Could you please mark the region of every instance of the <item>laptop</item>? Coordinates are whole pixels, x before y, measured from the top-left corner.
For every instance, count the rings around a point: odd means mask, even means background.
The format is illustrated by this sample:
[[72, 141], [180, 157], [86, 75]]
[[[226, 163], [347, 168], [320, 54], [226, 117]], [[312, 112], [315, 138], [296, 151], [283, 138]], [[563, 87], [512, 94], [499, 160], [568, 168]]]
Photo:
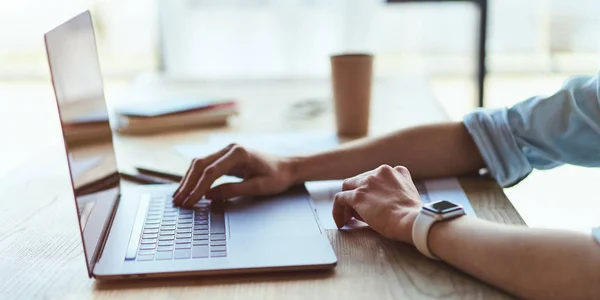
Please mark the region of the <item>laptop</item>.
[[[83, 143], [65, 139], [65, 146], [88, 272], [90, 277], [103, 280], [254, 272], [329, 269], [336, 265], [337, 259], [318, 217], [309, 195], [304, 187], [295, 187], [284, 193], [268, 197], [240, 197], [219, 205], [203, 198], [192, 210], [173, 207], [171, 196], [178, 186], [173, 184], [153, 185], [134, 185], [121, 183], [112, 135], [100, 135]], [[105, 100], [92, 20], [88, 10], [44, 34], [46, 49], [64, 139], [76, 127], [90, 125], [77, 120], [91, 120], [92, 126], [110, 126], [108, 122], [103, 123], [93, 116], [106, 115], [108, 111]]]

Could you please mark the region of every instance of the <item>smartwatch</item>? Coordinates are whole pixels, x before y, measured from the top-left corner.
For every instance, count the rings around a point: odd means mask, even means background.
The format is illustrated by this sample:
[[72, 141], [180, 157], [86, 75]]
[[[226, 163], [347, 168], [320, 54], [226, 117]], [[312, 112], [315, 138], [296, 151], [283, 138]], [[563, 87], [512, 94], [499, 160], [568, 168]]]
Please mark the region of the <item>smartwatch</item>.
[[413, 242], [419, 252], [432, 259], [439, 260], [429, 249], [428, 242], [428, 237], [430, 229], [434, 223], [453, 219], [465, 215], [464, 209], [459, 205], [445, 200], [434, 202], [423, 205], [413, 224], [412, 234]]

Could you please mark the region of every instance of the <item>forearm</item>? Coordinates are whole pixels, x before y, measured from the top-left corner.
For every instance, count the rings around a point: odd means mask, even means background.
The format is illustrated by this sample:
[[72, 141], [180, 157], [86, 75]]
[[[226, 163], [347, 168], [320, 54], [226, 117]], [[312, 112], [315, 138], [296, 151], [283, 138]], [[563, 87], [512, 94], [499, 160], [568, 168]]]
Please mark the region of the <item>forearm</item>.
[[451, 221], [439, 223], [432, 227], [429, 237], [429, 246], [432, 252], [446, 262], [482, 280], [507, 291], [525, 298], [538, 299], [596, 299], [600, 294], [600, 247], [596, 245], [591, 236], [579, 233], [551, 230], [534, 229], [496, 224], [469, 217], [462, 217]]
[[415, 179], [424, 178], [457, 175], [475, 172], [484, 166], [481, 156], [471, 137], [462, 123], [445, 123], [447, 124], [432, 125], [416, 127], [398, 131], [381, 137], [364, 139], [348, 143], [334, 150], [309, 156], [293, 158], [294, 163], [294, 178], [296, 182], [315, 180], [340, 179], [347, 178], [375, 168], [383, 164], [395, 166], [402, 165], [408, 168]]

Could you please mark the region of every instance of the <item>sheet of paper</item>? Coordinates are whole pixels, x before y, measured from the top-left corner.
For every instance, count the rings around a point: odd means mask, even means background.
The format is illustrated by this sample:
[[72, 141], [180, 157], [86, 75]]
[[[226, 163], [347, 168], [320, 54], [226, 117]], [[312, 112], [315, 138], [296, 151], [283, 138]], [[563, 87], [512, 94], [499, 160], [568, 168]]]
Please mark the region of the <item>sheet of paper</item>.
[[[462, 206], [467, 215], [475, 216], [475, 213], [469, 201], [456, 178], [445, 178], [441, 179], [429, 180], [416, 183], [417, 188], [423, 202], [427, 203], [442, 200], [447, 200]], [[342, 188], [342, 180], [332, 180], [330, 181], [321, 181], [307, 182], [305, 185], [310, 194], [316, 209], [318, 217], [325, 229], [337, 229], [331, 213], [333, 206], [333, 199], [336, 193], [340, 192]], [[364, 223], [358, 221], [343, 228], [350, 229], [366, 226]]]
[[299, 132], [283, 133], [261, 134], [214, 134], [209, 136], [206, 143], [181, 144], [174, 146], [174, 150], [189, 159], [206, 156], [222, 149], [232, 143], [236, 143], [248, 148], [262, 152], [276, 155], [285, 156], [304, 154], [327, 150], [336, 147], [339, 143], [336, 133], [325, 131], [319, 131], [315, 132]]

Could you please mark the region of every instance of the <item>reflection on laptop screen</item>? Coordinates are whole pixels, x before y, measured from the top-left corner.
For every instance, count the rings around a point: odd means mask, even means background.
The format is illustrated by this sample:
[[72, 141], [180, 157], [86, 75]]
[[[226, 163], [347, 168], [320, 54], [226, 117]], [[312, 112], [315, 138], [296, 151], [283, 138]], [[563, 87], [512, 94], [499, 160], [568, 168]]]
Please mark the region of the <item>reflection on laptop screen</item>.
[[70, 167], [70, 172], [75, 196], [86, 259], [90, 271], [98, 251], [101, 238], [107, 226], [119, 194], [119, 178], [103, 89], [103, 85], [97, 53], [92, 21], [89, 12], [84, 12], [54, 29], [45, 35], [47, 54], [59, 112], [65, 145]]

